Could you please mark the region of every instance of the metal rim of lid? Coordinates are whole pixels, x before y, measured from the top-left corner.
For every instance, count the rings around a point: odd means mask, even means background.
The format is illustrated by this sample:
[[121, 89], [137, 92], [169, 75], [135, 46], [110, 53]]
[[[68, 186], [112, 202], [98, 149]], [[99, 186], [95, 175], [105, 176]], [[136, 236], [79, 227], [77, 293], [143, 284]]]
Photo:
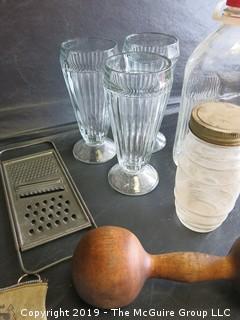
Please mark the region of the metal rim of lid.
[[[193, 134], [199, 138], [209, 143], [217, 145], [226, 146], [240, 146], [240, 125], [238, 130], [233, 124], [233, 128], [227, 128], [221, 125], [226, 123], [227, 120], [231, 121], [231, 109], [235, 114], [235, 120], [239, 121], [239, 125], [240, 123], [240, 106], [235, 105], [230, 103], [220, 102], [208, 102], [196, 106], [192, 111], [190, 120], [189, 127]], [[215, 108], [221, 107], [221, 114], [217, 116]], [[209, 121], [201, 115], [210, 116]], [[209, 110], [212, 106], [213, 110]], [[211, 112], [208, 111], [213, 111], [211, 116]], [[214, 114], [217, 117], [213, 117]]]
[[240, 8], [240, 0], [227, 0], [226, 5], [232, 7]]

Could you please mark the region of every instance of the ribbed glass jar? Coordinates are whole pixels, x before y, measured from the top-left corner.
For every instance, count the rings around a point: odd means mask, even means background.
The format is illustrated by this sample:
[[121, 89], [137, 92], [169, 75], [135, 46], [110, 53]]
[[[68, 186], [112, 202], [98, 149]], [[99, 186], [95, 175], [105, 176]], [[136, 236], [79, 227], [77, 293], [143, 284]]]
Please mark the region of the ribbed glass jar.
[[[175, 185], [175, 202], [177, 215], [182, 223], [190, 229], [199, 232], [209, 232], [215, 229], [222, 224], [232, 210], [239, 195], [240, 191], [240, 140], [239, 145], [225, 146], [207, 142], [197, 136], [190, 130], [184, 142], [182, 151], [179, 157]], [[217, 118], [216, 109], [222, 107], [216, 106], [215, 115]], [[237, 106], [238, 112], [240, 110]]]

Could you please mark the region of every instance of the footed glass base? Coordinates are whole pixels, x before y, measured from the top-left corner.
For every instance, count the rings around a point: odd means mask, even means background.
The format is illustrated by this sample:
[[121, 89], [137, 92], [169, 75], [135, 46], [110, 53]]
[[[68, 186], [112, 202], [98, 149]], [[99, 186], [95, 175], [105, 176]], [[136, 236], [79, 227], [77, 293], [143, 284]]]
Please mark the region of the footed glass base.
[[148, 193], [155, 189], [156, 186], [158, 185], [159, 179], [157, 171], [150, 165], [146, 165], [139, 171], [135, 173], [130, 173], [126, 171], [118, 164], [117, 164], [111, 168], [109, 172], [108, 177], [109, 183], [113, 189], [123, 194], [133, 196], [143, 195]]
[[78, 141], [74, 146], [73, 150], [73, 154], [76, 159], [89, 164], [97, 164], [104, 163], [110, 160], [115, 156], [116, 152], [116, 150], [114, 142], [110, 139], [106, 138], [103, 144], [95, 145], [92, 146], [85, 143], [85, 141], [83, 140]]
[[153, 153], [157, 152], [163, 149], [166, 145], [166, 138], [160, 131], [157, 135], [157, 138], [153, 149]]

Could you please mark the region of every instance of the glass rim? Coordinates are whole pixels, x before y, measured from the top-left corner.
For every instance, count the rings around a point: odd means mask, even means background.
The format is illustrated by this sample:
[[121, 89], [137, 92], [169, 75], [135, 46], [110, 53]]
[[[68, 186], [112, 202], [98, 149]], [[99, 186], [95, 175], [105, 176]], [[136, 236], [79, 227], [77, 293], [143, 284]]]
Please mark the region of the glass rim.
[[139, 33], [136, 33], [130, 34], [126, 36], [124, 42], [125, 42], [134, 37], [138, 36], [151, 35], [162, 36], [175, 40], [171, 43], [164, 46], [168, 46], [179, 45], [179, 39], [175, 36], [174, 35], [160, 32], [143, 32]]
[[[106, 59], [104, 63], [104, 68], [106, 68], [109, 70], [118, 74], [126, 74], [130, 75], [145, 74], [160, 74], [165, 72], [169, 70], [171, 70], [173, 64], [172, 64], [171, 60], [167, 57], [156, 53], [148, 52], [142, 52], [130, 51], [126, 51], [128, 52], [124, 52], [113, 55], [107, 58]], [[107, 62], [114, 58], [122, 56], [120, 57], [122, 57], [127, 54], [129, 54], [130, 53], [138, 54], [143, 55], [141, 54], [147, 55], [145, 54], [152, 56], [159, 57], [164, 60], [167, 61], [167, 66], [161, 70], [151, 71], [135, 71], [137, 72], [122, 71], [114, 69], [114, 68], [107, 65]]]
[[[118, 44], [118, 42], [114, 40], [105, 38], [95, 37], [76, 37], [63, 41], [61, 44], [61, 49], [68, 50], [72, 52], [98, 52], [96, 51], [107, 52], [115, 48], [117, 48]], [[73, 43], [76, 41], [87, 41], [85, 40], [104, 41], [112, 44], [113, 45], [106, 49], [85, 50], [75, 50], [67, 47], [66, 45], [72, 42]]]

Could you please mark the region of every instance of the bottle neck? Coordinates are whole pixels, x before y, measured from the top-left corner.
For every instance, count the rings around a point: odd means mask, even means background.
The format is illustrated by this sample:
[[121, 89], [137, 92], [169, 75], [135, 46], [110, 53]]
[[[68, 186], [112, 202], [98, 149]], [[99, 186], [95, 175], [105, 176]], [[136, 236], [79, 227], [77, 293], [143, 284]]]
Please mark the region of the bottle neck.
[[239, 25], [240, 27], [240, 8], [236, 7], [234, 7], [226, 6], [226, 0], [221, 0], [217, 5], [213, 13], [213, 19], [220, 21], [224, 24], [231, 25]]
[[239, 18], [240, 20], [240, 8], [234, 7], [226, 7], [224, 10], [223, 15], [226, 17]]

